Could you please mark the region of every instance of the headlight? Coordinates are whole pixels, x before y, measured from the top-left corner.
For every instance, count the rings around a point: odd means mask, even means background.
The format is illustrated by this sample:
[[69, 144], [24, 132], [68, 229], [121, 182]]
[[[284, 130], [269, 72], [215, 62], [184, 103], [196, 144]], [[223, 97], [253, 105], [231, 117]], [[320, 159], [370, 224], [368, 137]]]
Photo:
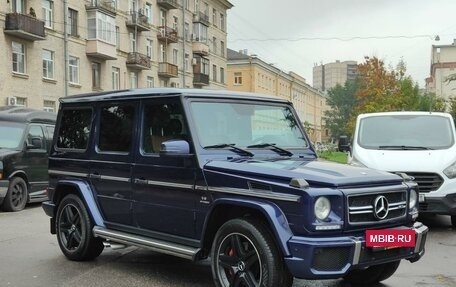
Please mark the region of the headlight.
[[454, 163], [445, 169], [443, 172], [447, 177], [451, 179], [456, 177], [456, 162]]
[[320, 197], [315, 201], [314, 210], [314, 211], [316, 218], [323, 221], [324, 220], [329, 216], [331, 209], [331, 205], [329, 199], [325, 197]]
[[418, 196], [417, 191], [412, 189], [410, 192], [409, 207], [411, 209], [416, 206], [417, 200], [418, 200]]

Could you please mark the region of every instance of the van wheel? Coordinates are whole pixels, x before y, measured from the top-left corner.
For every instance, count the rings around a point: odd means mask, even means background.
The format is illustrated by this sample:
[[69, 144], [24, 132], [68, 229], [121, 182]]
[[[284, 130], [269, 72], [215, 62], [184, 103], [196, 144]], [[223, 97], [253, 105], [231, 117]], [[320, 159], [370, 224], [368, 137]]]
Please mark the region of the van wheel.
[[28, 200], [28, 193], [26, 181], [19, 177], [15, 177], [10, 181], [9, 185], [6, 197], [5, 197], [2, 208], [6, 211], [13, 212], [19, 211], [24, 209], [26, 204]]
[[277, 286], [290, 287], [293, 282], [293, 278], [284, 263], [282, 254], [277, 248], [271, 235], [268, 229], [262, 222], [245, 219], [234, 219], [223, 224], [216, 234], [213, 242], [211, 254], [211, 264], [214, 281], [216, 286], [220, 287], [239, 286], [259, 286], [270, 287]]
[[366, 269], [360, 270], [353, 270], [348, 273], [344, 278], [344, 280], [354, 285], [364, 286], [368, 285], [372, 285], [384, 280], [385, 280], [393, 275], [397, 269], [401, 261], [392, 262], [378, 265], [371, 266]]
[[91, 260], [100, 255], [104, 247], [102, 240], [93, 236], [92, 231], [93, 225], [86, 208], [84, 204], [79, 197], [73, 194], [66, 195], [59, 205], [56, 216], [56, 228], [57, 238], [60, 248], [66, 257], [75, 261], [82, 261]]

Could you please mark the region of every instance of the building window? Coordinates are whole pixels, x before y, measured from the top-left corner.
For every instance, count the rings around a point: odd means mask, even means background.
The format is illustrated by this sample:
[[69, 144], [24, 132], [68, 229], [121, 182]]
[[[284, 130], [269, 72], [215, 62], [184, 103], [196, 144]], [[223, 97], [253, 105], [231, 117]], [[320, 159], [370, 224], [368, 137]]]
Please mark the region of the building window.
[[49, 112], [55, 112], [55, 101], [45, 100], [44, 99], [43, 106], [43, 110]]
[[217, 52], [217, 41], [216, 37], [213, 37], [212, 42], [213, 47], [213, 51], [212, 51], [215, 55]]
[[45, 27], [50, 28], [54, 27], [53, 26], [53, 2], [49, 0], [42, 0], [42, 6], [43, 20], [45, 23]]
[[16, 97], [16, 106], [25, 107], [27, 106], [27, 98], [23, 97]]
[[116, 67], [112, 67], [112, 89], [114, 90], [116, 90], [120, 89], [120, 69]]
[[149, 39], [146, 40], [146, 45], [147, 57], [151, 59], [153, 59], [153, 40]]
[[176, 31], [178, 31], [178, 18], [174, 16], [173, 17], [173, 29]]
[[[25, 0], [13, 0], [12, 3], [12, 10], [14, 13], [18, 13], [23, 14], [25, 13]], [[7, 1], [8, 4], [11, 1]]]
[[138, 87], [138, 80], [137, 73], [135, 72], [130, 72], [130, 86], [133, 90], [134, 89]]
[[212, 21], [214, 26], [217, 27], [217, 12], [215, 8], [213, 9], [212, 18], [213, 18]]
[[212, 79], [215, 83], [217, 80], [217, 66], [215, 65], [213, 65], [212, 70]]
[[129, 8], [130, 12], [136, 12], [137, 10], [137, 0], [129, 0]]
[[184, 6], [186, 10], [190, 10], [189, 2], [191, 1], [188, 0], [184, 0]]
[[88, 16], [88, 39], [94, 39], [103, 41], [116, 46], [116, 36], [115, 23], [115, 19], [103, 13], [97, 12], [89, 12], [87, 18]]
[[79, 59], [75, 57], [71, 56], [69, 58], [69, 82], [75, 84], [79, 84]]
[[187, 71], [189, 70], [189, 57], [190, 57], [188, 53], [186, 53], [185, 56], [184, 66], [184, 70]]
[[234, 75], [234, 85], [242, 85], [242, 73], [240, 72], [235, 72]]
[[195, 0], [194, 3], [194, 9], [195, 13], [199, 11], [199, 0]]
[[119, 26], [117, 26], [115, 27], [116, 39], [116, 48], [119, 49], [120, 49], [120, 30]]
[[47, 50], [43, 50], [42, 54], [43, 64], [43, 77], [49, 79], [53, 79], [54, 77], [54, 52]]
[[167, 62], [166, 51], [164, 44], [160, 44], [160, 59], [159, 59], [160, 61], [158, 62]]
[[148, 75], [147, 80], [147, 87], [149, 88], [153, 88], [154, 86], [154, 79], [153, 77], [149, 77]]
[[100, 77], [101, 73], [101, 67], [100, 63], [94, 62], [91, 63], [92, 71], [92, 89], [97, 90], [99, 90], [101, 87], [101, 81]]
[[190, 30], [189, 32], [190, 28], [189, 23], [186, 22], [184, 25], [186, 26], [184, 28], [185, 32], [184, 30], [184, 35], [185, 39], [183, 40], [190, 41]]
[[193, 25], [194, 31], [193, 29], [194, 37], [194, 41], [206, 43], [208, 38], [208, 27], [200, 23], [194, 23]]
[[14, 42], [12, 42], [12, 46], [13, 72], [20, 73], [25, 73], [26, 69], [25, 62], [26, 58], [25, 57], [25, 45], [20, 43]]
[[220, 67], [220, 82], [224, 84], [225, 82], [225, 72], [223, 67]]
[[147, 22], [150, 24], [152, 24], [152, 5], [150, 3], [146, 3], [144, 9], [145, 15], [147, 18]]
[[173, 64], [176, 65], [178, 64], [178, 51], [177, 49], [173, 49]]
[[136, 33], [129, 33], [130, 43], [130, 52], [136, 52], [136, 43], [137, 45], [136, 38]]
[[224, 41], [221, 41], [220, 43], [221, 45], [220, 44], [221, 49], [220, 47], [221, 51], [221, 56], [224, 57], [225, 57], [225, 45]]
[[221, 13], [220, 16], [220, 29], [223, 31], [225, 31], [225, 18], [224, 14]]
[[68, 34], [75, 37], [78, 37], [78, 11], [77, 11], [70, 8], [68, 10]]

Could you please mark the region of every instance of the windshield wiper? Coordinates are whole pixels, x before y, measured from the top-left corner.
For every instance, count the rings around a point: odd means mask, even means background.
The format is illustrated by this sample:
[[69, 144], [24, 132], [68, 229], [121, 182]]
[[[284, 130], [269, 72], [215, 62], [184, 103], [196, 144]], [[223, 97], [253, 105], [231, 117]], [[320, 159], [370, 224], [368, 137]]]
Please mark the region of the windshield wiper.
[[429, 147], [419, 146], [415, 146], [397, 145], [389, 145], [391, 146], [383, 145], [385, 146], [380, 146], [377, 148], [382, 149], [400, 150], [431, 150], [433, 149]]
[[233, 144], [221, 144], [211, 145], [203, 147], [205, 149], [215, 149], [220, 148], [224, 149], [225, 148], [237, 153], [241, 155], [246, 155], [251, 157], [255, 155], [251, 152], [241, 148], [235, 146], [234, 142]]
[[275, 152], [281, 155], [292, 156], [293, 154], [293, 153], [287, 150], [277, 146], [276, 145], [275, 143], [263, 143], [261, 144], [256, 144], [247, 146], [247, 148], [264, 148], [268, 147]]

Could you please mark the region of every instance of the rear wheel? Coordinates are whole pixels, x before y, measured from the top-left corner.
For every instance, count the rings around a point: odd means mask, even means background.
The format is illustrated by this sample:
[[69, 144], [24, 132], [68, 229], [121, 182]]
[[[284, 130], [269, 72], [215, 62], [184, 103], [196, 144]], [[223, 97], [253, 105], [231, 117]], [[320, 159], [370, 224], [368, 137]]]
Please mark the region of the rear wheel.
[[378, 265], [371, 266], [366, 269], [360, 270], [353, 270], [348, 273], [344, 278], [344, 280], [354, 285], [363, 286], [375, 284], [381, 281], [385, 280], [393, 275], [397, 269], [401, 261], [392, 262]]
[[84, 204], [79, 197], [73, 194], [66, 195], [59, 205], [56, 217], [56, 227], [58, 243], [65, 256], [71, 260], [80, 261], [90, 260], [100, 255], [104, 247], [102, 240], [93, 236], [92, 233], [93, 224], [86, 209]]
[[277, 248], [268, 229], [262, 222], [248, 219], [234, 219], [225, 223], [218, 231], [215, 237], [212, 249], [211, 263], [213, 276], [215, 284], [219, 287], [240, 286], [257, 286], [272, 287], [276, 286], [289, 287], [293, 284], [293, 278], [287, 269], [283, 261], [283, 257]]
[[3, 210], [11, 212], [19, 211], [24, 209], [26, 204], [28, 200], [28, 191], [26, 182], [22, 178], [18, 177], [14, 177], [10, 182], [7, 193], [2, 206]]

